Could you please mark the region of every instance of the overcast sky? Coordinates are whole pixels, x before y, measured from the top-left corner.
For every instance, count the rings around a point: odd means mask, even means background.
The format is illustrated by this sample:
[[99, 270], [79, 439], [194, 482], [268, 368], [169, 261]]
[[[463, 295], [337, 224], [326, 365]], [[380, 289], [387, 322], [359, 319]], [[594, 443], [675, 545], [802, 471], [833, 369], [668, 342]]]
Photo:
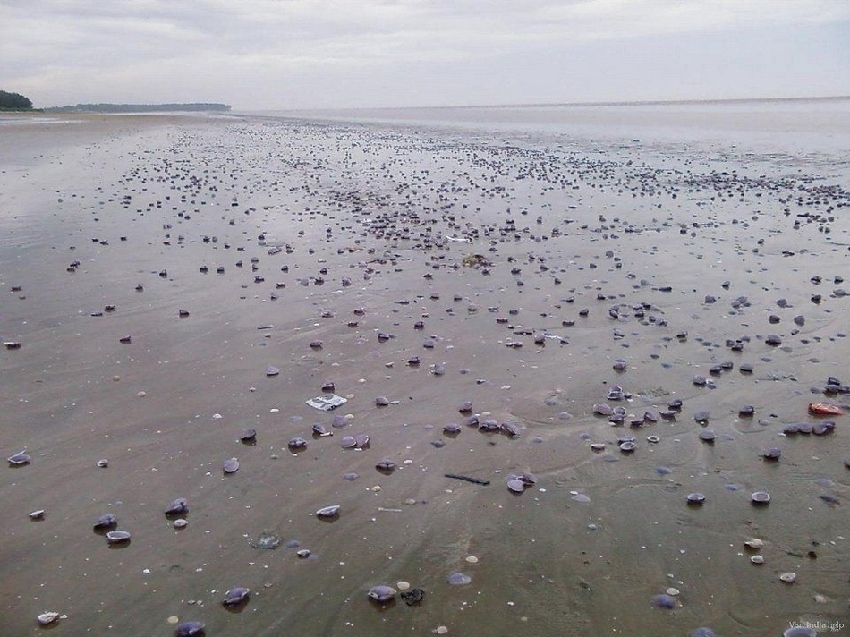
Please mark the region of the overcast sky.
[[38, 106], [101, 102], [124, 103], [225, 102], [240, 110], [343, 107], [472, 105], [850, 95], [850, 0], [0, 0], [0, 89], [24, 94]]

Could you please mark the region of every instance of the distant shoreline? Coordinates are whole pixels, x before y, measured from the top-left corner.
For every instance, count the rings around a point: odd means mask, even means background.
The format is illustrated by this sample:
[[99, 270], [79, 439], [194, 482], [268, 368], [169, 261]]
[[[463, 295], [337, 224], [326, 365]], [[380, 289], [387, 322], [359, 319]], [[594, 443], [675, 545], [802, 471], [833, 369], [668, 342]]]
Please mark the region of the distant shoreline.
[[[519, 109], [583, 107], [621, 107], [709, 105], [723, 105], [769, 103], [837, 102], [850, 100], [850, 95], [844, 96], [795, 97], [771, 97], [761, 98], [755, 97], [711, 99], [655, 100], [639, 101], [602, 101], [582, 102], [507, 104], [452, 105], [432, 106], [377, 106], [267, 109], [250, 112], [326, 112], [389, 111], [430, 110]], [[247, 112], [242, 109], [236, 109], [240, 112]]]
[[603, 106], [635, 106], [694, 105], [715, 104], [719, 105], [732, 104], [773, 103], [808, 102], [822, 102], [850, 100], [850, 96], [823, 96], [819, 97], [812, 97], [754, 98], [700, 99], [668, 100], [631, 101], [607, 101], [551, 103], [506, 105], [455, 107], [445, 107], [448, 108], [529, 108]]
[[226, 104], [214, 103], [188, 103], [182, 104], [178, 103], [156, 104], [123, 104], [100, 103], [96, 104], [82, 104], [41, 108], [42, 112], [51, 113], [108, 113], [129, 114], [198, 112], [230, 112], [231, 106]]

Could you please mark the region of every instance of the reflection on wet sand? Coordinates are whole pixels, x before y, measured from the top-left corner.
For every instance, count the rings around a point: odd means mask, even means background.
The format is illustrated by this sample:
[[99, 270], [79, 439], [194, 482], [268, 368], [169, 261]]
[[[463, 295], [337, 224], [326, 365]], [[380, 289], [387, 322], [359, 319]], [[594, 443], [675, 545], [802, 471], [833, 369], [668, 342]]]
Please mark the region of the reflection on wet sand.
[[[734, 144], [596, 139], [560, 132], [320, 122], [270, 118], [90, 118], [69, 127], [18, 125], [3, 134], [11, 149], [0, 171], [2, 392], [3, 503], [0, 616], [9, 635], [37, 634], [45, 624], [73, 633], [252, 635], [502, 634], [510, 630], [531, 635], [632, 634], [779, 635], [792, 624], [846, 617], [847, 386], [846, 293], [847, 178], [836, 170], [849, 159], [837, 153], [825, 179], [821, 160], [754, 152]], [[810, 413], [809, 403], [825, 403], [829, 413]]]

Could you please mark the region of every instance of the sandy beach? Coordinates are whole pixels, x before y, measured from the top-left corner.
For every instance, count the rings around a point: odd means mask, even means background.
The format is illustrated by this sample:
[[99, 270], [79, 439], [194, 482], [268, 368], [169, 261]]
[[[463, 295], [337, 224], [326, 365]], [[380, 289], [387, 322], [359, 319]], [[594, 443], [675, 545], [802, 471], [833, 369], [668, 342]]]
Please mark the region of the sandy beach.
[[[683, 116], [668, 127], [666, 112], [595, 121], [584, 111], [571, 130], [569, 114], [426, 121], [422, 112], [395, 122], [380, 112], [359, 122], [275, 116], [4, 116], [0, 124], [0, 331], [0, 446], [5, 458], [24, 450], [29, 462], [4, 466], [0, 483], [0, 635], [173, 635], [178, 622], [201, 621], [208, 636], [555, 635], [780, 635], [793, 625], [819, 625], [820, 634], [845, 634], [848, 614], [850, 458], [847, 415], [810, 414], [810, 402], [850, 409], [848, 311], [850, 284], [850, 133], [815, 103], [816, 118], [800, 106], [757, 128], [729, 125], [735, 115]], [[424, 590], [420, 603], [369, 601], [370, 588]], [[132, 540], [112, 545], [94, 523], [109, 513]], [[347, 401], [333, 412], [313, 408], [307, 400], [333, 394]], [[226, 590], [250, 588], [246, 604], [222, 607]], [[175, 498], [187, 499], [188, 514], [164, 515]], [[339, 504], [339, 514], [324, 520], [315, 511]], [[60, 613], [48, 627], [36, 620], [45, 610]], [[769, 505], [753, 504], [754, 492], [770, 493]], [[222, 471], [229, 458], [238, 458], [238, 472]], [[249, 427], [257, 430], [255, 442], [239, 439]]]

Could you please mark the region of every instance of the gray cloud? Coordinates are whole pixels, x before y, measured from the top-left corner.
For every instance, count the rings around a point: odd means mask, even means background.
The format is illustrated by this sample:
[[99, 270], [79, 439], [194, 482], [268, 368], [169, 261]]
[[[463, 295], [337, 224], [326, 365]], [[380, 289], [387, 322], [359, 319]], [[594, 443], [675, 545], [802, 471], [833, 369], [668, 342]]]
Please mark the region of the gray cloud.
[[126, 102], [225, 101], [239, 108], [270, 108], [561, 102], [574, 101], [839, 94], [850, 94], [850, 3], [837, 0], [439, 0], [116, 0], [0, 0], [0, 87], [29, 95], [37, 105], [101, 101]]

